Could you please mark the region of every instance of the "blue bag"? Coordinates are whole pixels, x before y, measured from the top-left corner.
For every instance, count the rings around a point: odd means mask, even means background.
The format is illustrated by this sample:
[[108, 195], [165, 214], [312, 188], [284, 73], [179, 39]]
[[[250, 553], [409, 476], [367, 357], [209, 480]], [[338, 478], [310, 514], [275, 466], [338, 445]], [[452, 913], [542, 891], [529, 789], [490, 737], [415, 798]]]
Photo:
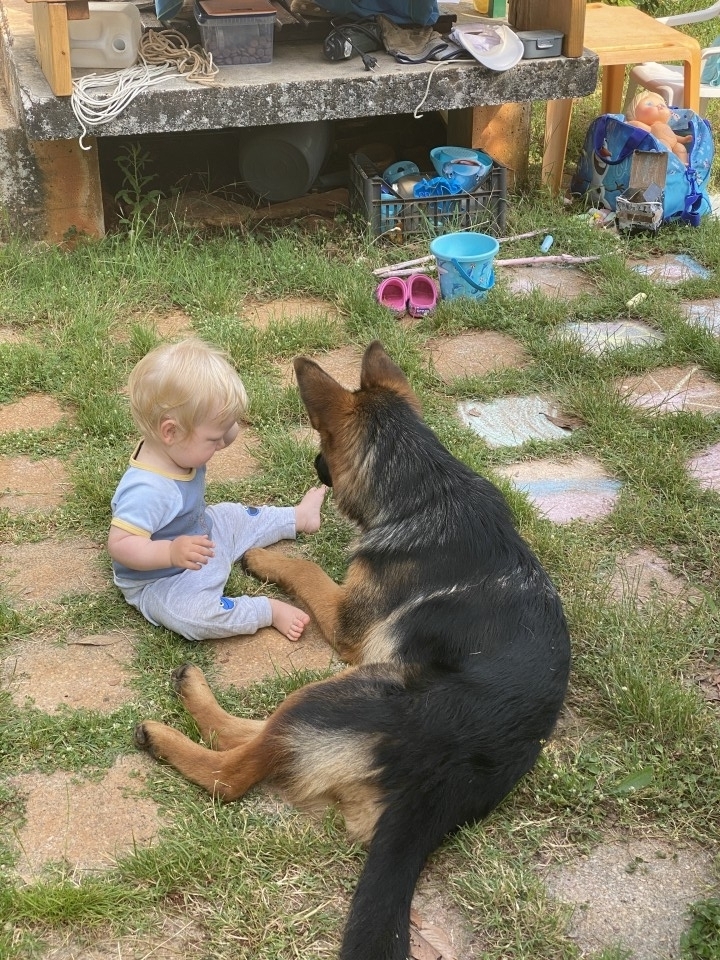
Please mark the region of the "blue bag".
[[714, 144], [711, 130], [707, 121], [692, 110], [683, 108], [672, 108], [669, 124], [678, 135], [690, 135], [693, 139], [685, 145], [688, 155], [687, 166], [664, 144], [648, 132], [625, 122], [623, 115], [605, 114], [595, 119], [588, 129], [576, 172], [571, 182], [570, 191], [574, 196], [584, 196], [588, 202], [595, 207], [615, 210], [617, 197], [628, 189], [633, 151], [663, 151], [668, 153], [666, 183], [658, 185], [663, 188], [662, 222], [678, 220], [697, 226], [701, 217], [712, 210], [707, 188], [714, 152]]
[[382, 14], [394, 23], [401, 24], [414, 24], [424, 26], [432, 25], [437, 21], [439, 14], [437, 0], [316, 0], [317, 5], [336, 15], [352, 15], [360, 17], [372, 17]]

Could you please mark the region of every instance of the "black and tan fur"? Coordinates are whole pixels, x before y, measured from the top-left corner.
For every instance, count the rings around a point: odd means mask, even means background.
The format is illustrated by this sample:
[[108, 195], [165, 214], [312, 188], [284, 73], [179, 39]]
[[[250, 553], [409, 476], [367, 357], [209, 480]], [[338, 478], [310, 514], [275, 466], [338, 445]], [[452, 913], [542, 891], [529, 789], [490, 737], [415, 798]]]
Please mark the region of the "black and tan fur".
[[559, 714], [568, 681], [571, 649], [560, 599], [547, 574], [515, 528], [505, 499], [498, 489], [454, 458], [427, 427], [406, 377], [376, 341], [364, 353], [359, 391], [346, 391], [309, 358], [294, 360], [300, 393], [322, 445], [317, 464], [320, 479], [332, 483], [336, 506], [360, 528], [343, 585], [337, 585], [316, 564], [259, 548], [244, 557], [246, 568], [260, 579], [276, 582], [308, 610], [325, 639], [349, 666], [345, 672], [295, 691], [266, 721], [241, 720], [220, 709], [198, 668], [186, 665], [174, 671], [175, 686], [211, 751], [162, 724], [148, 721], [136, 728], [136, 743], [225, 801], [236, 799], [260, 781], [276, 789], [291, 803], [309, 810], [337, 804], [352, 835], [368, 843], [367, 860], [352, 901], [340, 954], [341, 960], [405, 960], [409, 951], [409, 911], [416, 880], [428, 855], [458, 826], [485, 817], [532, 767]]

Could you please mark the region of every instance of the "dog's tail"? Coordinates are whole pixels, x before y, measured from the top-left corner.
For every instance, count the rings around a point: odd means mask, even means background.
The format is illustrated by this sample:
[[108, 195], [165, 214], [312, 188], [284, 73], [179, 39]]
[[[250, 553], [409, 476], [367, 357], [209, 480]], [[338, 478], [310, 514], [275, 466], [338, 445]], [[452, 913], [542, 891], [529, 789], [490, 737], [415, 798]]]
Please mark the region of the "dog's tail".
[[339, 960], [407, 960], [410, 954], [409, 930], [411, 902], [419, 875], [428, 856], [439, 846], [449, 829], [457, 825], [438, 822], [431, 809], [419, 810], [421, 797], [417, 797], [409, 803], [391, 804], [380, 817], [368, 853], [365, 866], [354, 894], [347, 920]]

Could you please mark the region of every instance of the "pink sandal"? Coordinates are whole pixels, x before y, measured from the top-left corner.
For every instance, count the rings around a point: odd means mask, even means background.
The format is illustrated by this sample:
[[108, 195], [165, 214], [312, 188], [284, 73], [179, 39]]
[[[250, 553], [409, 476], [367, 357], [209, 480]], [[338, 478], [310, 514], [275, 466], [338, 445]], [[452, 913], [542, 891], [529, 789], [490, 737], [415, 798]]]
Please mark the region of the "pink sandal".
[[426, 274], [412, 274], [408, 279], [406, 286], [408, 295], [407, 308], [411, 316], [416, 318], [424, 316], [434, 308], [437, 302], [437, 287], [433, 280]]
[[408, 296], [408, 290], [404, 280], [400, 277], [392, 276], [383, 280], [376, 289], [376, 297], [379, 303], [395, 312], [403, 315], [406, 311]]

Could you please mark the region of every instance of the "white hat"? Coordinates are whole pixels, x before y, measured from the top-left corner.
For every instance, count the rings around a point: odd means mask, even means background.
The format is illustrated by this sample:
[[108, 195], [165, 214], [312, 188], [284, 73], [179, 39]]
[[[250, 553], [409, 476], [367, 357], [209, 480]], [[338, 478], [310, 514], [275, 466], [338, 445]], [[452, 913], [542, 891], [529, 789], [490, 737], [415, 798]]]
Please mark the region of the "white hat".
[[483, 23], [455, 25], [450, 33], [451, 40], [465, 48], [475, 59], [490, 69], [498, 71], [504, 71], [514, 66], [523, 58], [524, 46], [520, 38], [505, 23], [495, 23], [484, 22]]

